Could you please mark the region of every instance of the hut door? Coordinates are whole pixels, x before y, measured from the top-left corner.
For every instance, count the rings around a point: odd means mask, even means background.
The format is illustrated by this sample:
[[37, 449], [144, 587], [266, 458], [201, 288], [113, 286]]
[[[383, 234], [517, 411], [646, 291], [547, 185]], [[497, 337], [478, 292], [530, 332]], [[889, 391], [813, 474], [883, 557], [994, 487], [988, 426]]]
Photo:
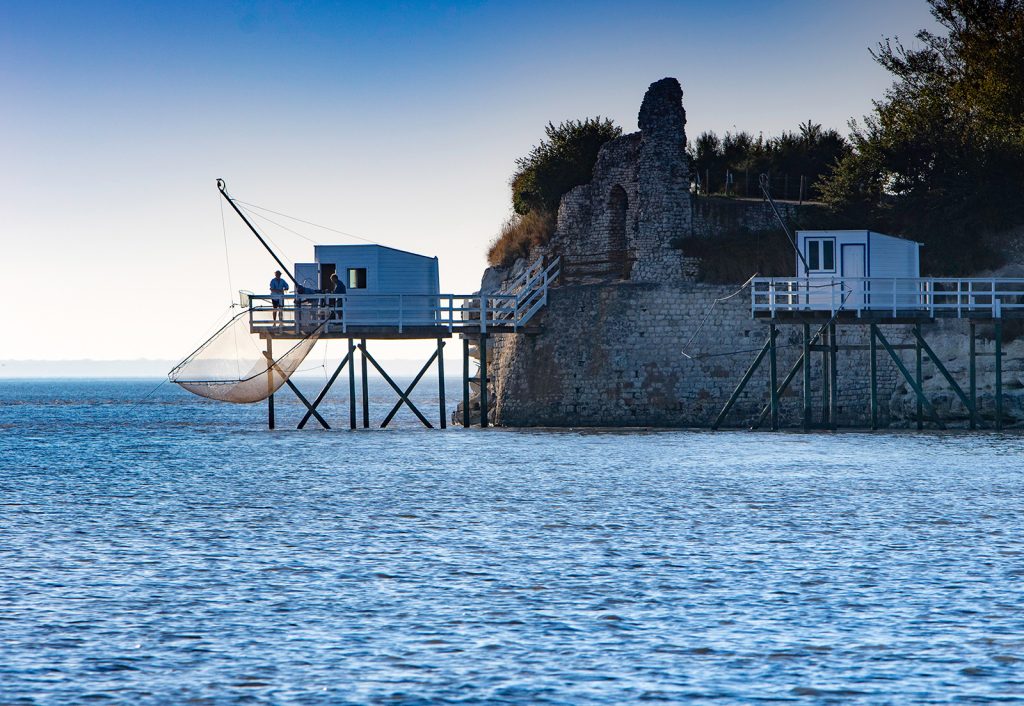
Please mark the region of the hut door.
[[844, 244], [841, 248], [841, 275], [843, 279], [843, 292], [844, 298], [849, 291], [849, 295], [846, 299], [845, 308], [858, 310], [863, 308], [865, 304], [865, 293], [866, 289], [864, 280], [865, 274], [865, 246], [861, 244]]

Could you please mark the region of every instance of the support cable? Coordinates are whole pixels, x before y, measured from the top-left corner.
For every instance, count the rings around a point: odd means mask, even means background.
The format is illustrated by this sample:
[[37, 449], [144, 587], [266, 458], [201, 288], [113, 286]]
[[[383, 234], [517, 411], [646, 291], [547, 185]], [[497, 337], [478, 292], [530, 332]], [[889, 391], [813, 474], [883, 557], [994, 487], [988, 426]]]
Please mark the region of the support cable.
[[742, 293], [746, 288], [752, 284], [753, 279], [759, 275], [755, 272], [741, 287], [734, 292], [724, 297], [715, 299], [703, 318], [697, 328], [681, 349], [681, 355], [689, 359], [695, 359], [685, 352], [686, 350], [701, 331], [717, 305], [722, 302], [726, 301]]
[[277, 211], [238, 200], [237, 202], [256, 209], [284, 217], [299, 222], [361, 241], [372, 244], [381, 244], [376, 241], [360, 236], [309, 221]]

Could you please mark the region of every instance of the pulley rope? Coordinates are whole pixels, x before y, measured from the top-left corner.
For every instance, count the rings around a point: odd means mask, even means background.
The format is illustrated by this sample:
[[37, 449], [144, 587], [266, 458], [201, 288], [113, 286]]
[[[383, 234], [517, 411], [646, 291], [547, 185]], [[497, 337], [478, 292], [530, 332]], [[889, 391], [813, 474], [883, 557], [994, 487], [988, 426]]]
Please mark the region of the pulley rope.
[[[379, 242], [360, 236], [309, 221], [277, 211], [242, 201], [236, 199], [236, 203], [240, 203], [252, 208], [270, 213], [312, 226], [371, 244], [380, 244]], [[315, 241], [298, 233], [295, 234], [315, 243]]]

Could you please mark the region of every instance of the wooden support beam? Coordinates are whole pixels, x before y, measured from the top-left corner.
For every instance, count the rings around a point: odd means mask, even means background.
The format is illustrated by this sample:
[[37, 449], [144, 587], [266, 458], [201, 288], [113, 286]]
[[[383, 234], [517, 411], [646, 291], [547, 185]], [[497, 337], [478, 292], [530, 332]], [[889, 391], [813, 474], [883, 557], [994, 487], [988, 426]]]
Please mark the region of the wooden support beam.
[[829, 425], [834, 430], [838, 428], [838, 384], [837, 337], [837, 328], [834, 321], [829, 324]]
[[[426, 428], [433, 428], [432, 424], [422, 414], [415, 406], [408, 397], [406, 393], [401, 389], [366, 349], [365, 345], [360, 344], [359, 347], [370, 363], [378, 372], [399, 396], [402, 402], [403, 400]], [[414, 383], [415, 384], [425, 371], [421, 371], [420, 375]], [[386, 422], [380, 426], [386, 426]], [[428, 365], [432, 363], [432, 358]]]
[[945, 429], [945, 425], [938, 416], [930, 401], [925, 397], [920, 387], [919, 387], [902, 361], [893, 349], [881, 331], [876, 328], [876, 335], [879, 341], [883, 346], [909, 385], [914, 389], [915, 393], [919, 395], [933, 420], [941, 429]]
[[970, 425], [973, 430], [976, 426], [976, 407], [972, 398], [968, 397], [929, 345], [922, 335], [919, 329], [915, 327], [914, 334], [918, 341], [918, 345], [922, 348], [941, 375], [945, 378], [955, 393], [967, 409], [970, 416]]
[[809, 431], [811, 426], [811, 363], [809, 346], [811, 342], [810, 337], [810, 325], [807, 323], [803, 323], [803, 335], [802, 358], [804, 362], [803, 369], [803, 387], [802, 391], [803, 397], [803, 427], [804, 431]]
[[488, 383], [489, 379], [487, 365], [487, 343], [488, 337], [486, 333], [481, 333], [479, 347], [480, 373], [480, 404], [481, 408], [480, 419], [480, 424], [481, 428], [488, 428], [488, 408], [489, 404], [488, 393]]
[[972, 320], [969, 325], [969, 392], [971, 403], [970, 407], [975, 413], [971, 415], [970, 426], [971, 431], [976, 429], [977, 409], [976, 365], [976, 324]]
[[469, 352], [470, 346], [470, 342], [468, 337], [463, 337], [463, 429], [469, 429], [471, 425], [470, 404], [470, 381], [469, 383], [470, 356]]
[[[325, 397], [337, 378], [345, 367], [351, 360], [351, 352], [343, 358], [334, 372], [315, 399], [299, 423], [297, 428], [302, 429], [313, 414], [313, 410], [317, 409], [319, 405]], [[321, 421], [322, 425], [327, 423]]]
[[769, 385], [771, 424], [772, 431], [778, 431], [779, 427], [779, 406], [777, 386], [777, 348], [776, 343], [777, 329], [774, 321], [770, 325], [769, 348]]
[[435, 350], [403, 393], [400, 393], [400, 399], [393, 407], [385, 418], [380, 427], [385, 428], [398, 412], [402, 404], [408, 404], [412, 409], [411, 394], [424, 375], [431, 366], [435, 360], [439, 358], [440, 350]]
[[828, 329], [823, 335], [823, 341], [824, 345], [821, 349], [821, 368], [822, 384], [821, 407], [821, 425], [826, 428], [829, 424], [828, 408], [830, 375], [829, 372], [829, 350], [828, 346], [829, 342]]
[[438, 383], [439, 405], [439, 425], [441, 429], [446, 429], [447, 425], [446, 404], [445, 376], [444, 365], [443, 350], [445, 343], [442, 338], [437, 338], [437, 345]]
[[[272, 376], [268, 371], [268, 389], [270, 393], [268, 397], [268, 428], [271, 430], [275, 429], [275, 412], [274, 405], [273, 382]], [[272, 338], [268, 336], [266, 340], [266, 351], [264, 354], [267, 359], [272, 362], [273, 358]]]
[[[357, 427], [357, 422], [355, 376], [355, 364], [348, 366], [349, 377], [349, 395], [350, 429], [354, 431]], [[353, 338], [348, 338], [348, 355], [349, 359], [354, 361], [355, 353], [355, 346]]]
[[[781, 384], [777, 389], [777, 396], [780, 397], [787, 391], [790, 385], [802, 368], [805, 359], [802, 353], [801, 355], [793, 365], [785, 378]], [[763, 407], [760, 414], [751, 427], [755, 429], [760, 427], [768, 416], [770, 412], [770, 403]], [[811, 341], [817, 340], [826, 326], [822, 326], [815, 334]]]
[[916, 418], [916, 425], [918, 430], [923, 430], [923, 400], [922, 349], [921, 345], [922, 337], [920, 331], [920, 323], [915, 323], [912, 328], [912, 332], [915, 337], [915, 377], [917, 385]]
[[313, 415], [324, 429], [330, 429], [329, 425], [323, 417], [317, 412], [315, 407], [310, 403], [294, 383], [290, 379], [286, 379], [286, 383], [300, 401], [303, 403], [307, 410], [307, 415]]
[[1002, 387], [1002, 358], [1003, 326], [1002, 321], [997, 319], [994, 323], [995, 353], [995, 428], [1000, 432], [1003, 428], [1003, 410]]
[[749, 381], [769, 351], [773, 342], [773, 338], [777, 335], [777, 330], [773, 330], [768, 339], [747, 370], [725, 405], [712, 425], [712, 430], [717, 430], [728, 414]]
[[[369, 428], [369, 404], [367, 366], [367, 362], [365, 354], [360, 355], [361, 363], [361, 375], [362, 409], [362, 425], [364, 429]], [[366, 339], [361, 339], [362, 346], [365, 347], [366, 343]]]
[[878, 430], [878, 390], [877, 367], [877, 343], [876, 334], [877, 328], [876, 324], [870, 324], [869, 333], [870, 339], [869, 352], [870, 360], [869, 364], [870, 374], [870, 410], [871, 430]]

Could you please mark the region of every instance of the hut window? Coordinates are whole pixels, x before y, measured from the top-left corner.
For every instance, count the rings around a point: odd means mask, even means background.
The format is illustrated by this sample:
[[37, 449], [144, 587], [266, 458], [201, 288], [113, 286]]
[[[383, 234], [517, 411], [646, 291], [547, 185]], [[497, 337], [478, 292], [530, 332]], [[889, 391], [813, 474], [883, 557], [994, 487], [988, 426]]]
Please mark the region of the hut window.
[[807, 264], [810, 271], [835, 271], [835, 241], [832, 239], [808, 239], [806, 242], [806, 254]]
[[366, 268], [348, 268], [348, 278], [347, 289], [365, 289], [366, 287], [367, 272]]

